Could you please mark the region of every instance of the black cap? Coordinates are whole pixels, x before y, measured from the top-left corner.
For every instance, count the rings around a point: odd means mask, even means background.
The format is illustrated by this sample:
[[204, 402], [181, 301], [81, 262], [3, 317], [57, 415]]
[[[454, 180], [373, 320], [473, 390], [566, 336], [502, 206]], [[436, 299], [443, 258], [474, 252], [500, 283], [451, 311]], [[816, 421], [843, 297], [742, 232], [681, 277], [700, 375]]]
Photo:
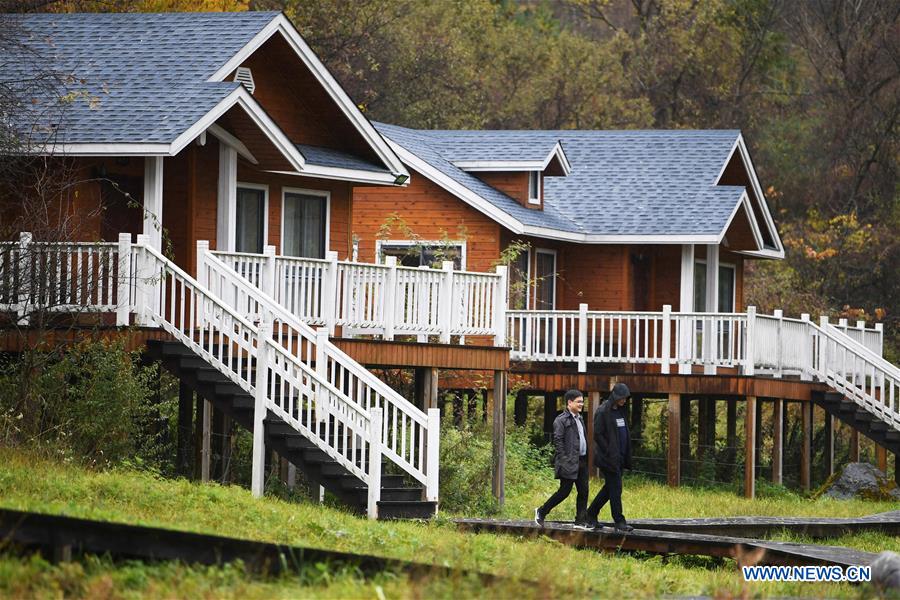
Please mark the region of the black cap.
[[629, 388], [623, 383], [616, 383], [609, 397], [614, 401], [617, 401], [631, 396]]

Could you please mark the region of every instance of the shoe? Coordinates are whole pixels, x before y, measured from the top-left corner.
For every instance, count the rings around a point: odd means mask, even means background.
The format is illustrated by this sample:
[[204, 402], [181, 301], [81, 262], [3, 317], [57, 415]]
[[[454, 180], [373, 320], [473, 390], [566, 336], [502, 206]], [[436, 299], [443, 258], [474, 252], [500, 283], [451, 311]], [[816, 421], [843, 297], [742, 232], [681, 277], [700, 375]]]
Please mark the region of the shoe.
[[535, 509], [534, 521], [539, 527], [543, 528], [544, 526], [544, 517], [541, 513], [539, 507]]
[[583, 522], [575, 522], [573, 528], [580, 530], [593, 530], [599, 527], [599, 524], [595, 521], [587, 521]]
[[624, 522], [615, 524], [615, 530], [618, 532], [628, 533], [633, 531], [634, 527]]

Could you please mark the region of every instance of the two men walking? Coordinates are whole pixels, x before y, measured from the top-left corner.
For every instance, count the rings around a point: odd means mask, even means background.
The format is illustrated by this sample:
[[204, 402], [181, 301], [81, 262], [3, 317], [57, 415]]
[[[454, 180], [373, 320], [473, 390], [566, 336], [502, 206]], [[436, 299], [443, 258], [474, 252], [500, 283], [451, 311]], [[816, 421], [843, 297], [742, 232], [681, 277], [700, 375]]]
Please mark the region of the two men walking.
[[569, 390], [565, 395], [566, 409], [555, 420], [553, 425], [554, 463], [555, 477], [560, 480], [560, 487], [542, 506], [535, 509], [535, 522], [542, 527], [547, 514], [570, 495], [573, 484], [577, 489], [575, 529], [591, 529], [600, 527], [597, 519], [600, 511], [608, 501], [611, 506], [611, 511], [616, 530], [622, 532], [630, 532], [634, 528], [626, 523], [622, 510], [622, 471], [631, 468], [631, 446], [624, 406], [631, 393], [625, 384], [617, 383], [609, 396], [593, 416], [594, 465], [604, 474], [604, 485], [587, 508], [588, 484], [587, 445], [584, 422], [580, 414], [584, 403], [583, 395], [577, 390]]

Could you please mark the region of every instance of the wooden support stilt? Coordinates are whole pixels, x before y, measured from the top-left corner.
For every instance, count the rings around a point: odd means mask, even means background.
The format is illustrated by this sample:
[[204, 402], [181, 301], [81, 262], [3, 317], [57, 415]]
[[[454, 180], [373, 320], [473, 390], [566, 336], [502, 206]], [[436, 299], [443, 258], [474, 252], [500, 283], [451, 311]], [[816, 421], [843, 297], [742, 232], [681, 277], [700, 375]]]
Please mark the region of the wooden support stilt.
[[756, 441], [758, 433], [757, 424], [757, 398], [753, 396], [746, 397], [745, 414], [745, 462], [744, 485], [744, 495], [748, 498], [755, 498], [756, 463], [756, 450], [757, 446]]
[[415, 406], [421, 410], [425, 410], [427, 377], [426, 372], [431, 369], [427, 367], [417, 367], [413, 370], [414, 398], [413, 402]]
[[783, 407], [784, 401], [780, 398], [776, 398], [773, 403], [773, 434], [772, 457], [772, 482], [777, 485], [783, 484], [783, 466], [784, 430]]
[[726, 440], [727, 452], [726, 456], [727, 466], [727, 480], [732, 481], [734, 477], [734, 468], [737, 455], [737, 401], [734, 397], [726, 399], [726, 405], [727, 409], [726, 418]]
[[888, 469], [888, 465], [887, 452], [886, 448], [878, 444], [875, 444], [876, 464], [877, 468], [886, 474]]
[[210, 450], [210, 477], [212, 480], [221, 481], [224, 475], [225, 463], [224, 459], [226, 442], [225, 430], [227, 415], [221, 410], [213, 406], [212, 417], [212, 428]]
[[199, 480], [201, 475], [203, 432], [204, 401], [199, 395], [195, 395], [193, 435], [193, 465], [191, 470], [193, 480]]
[[641, 450], [643, 439], [643, 418], [644, 410], [643, 397], [639, 395], [633, 395], [632, 400], [631, 425], [630, 429], [632, 440], [632, 453]]
[[493, 394], [489, 393], [489, 390], [485, 389], [480, 390], [482, 413], [482, 422], [487, 424], [489, 412], [492, 414], [493, 408], [491, 398], [493, 398]]
[[520, 427], [526, 424], [528, 408], [528, 393], [521, 389], [516, 395], [514, 410], [514, 419], [515, 425]]
[[458, 428], [462, 426], [463, 418], [463, 390], [452, 390], [453, 421], [454, 425]]
[[586, 403], [584, 415], [586, 423], [587, 448], [588, 464], [589, 471], [599, 475], [599, 470], [595, 470], [594, 463], [594, 445], [593, 441], [594, 429], [594, 414], [599, 408], [601, 401], [601, 395], [599, 391], [593, 391], [587, 393]]
[[824, 416], [824, 436], [825, 440], [824, 454], [825, 466], [828, 478], [834, 474], [834, 456], [835, 452], [834, 423], [832, 415], [826, 412]]
[[193, 414], [193, 394], [190, 388], [184, 383], [180, 381], [179, 386], [177, 443], [176, 456], [176, 471], [179, 475], [187, 477], [191, 475], [192, 430]]
[[812, 403], [800, 403], [801, 421], [801, 445], [800, 468], [800, 483], [801, 487], [804, 491], [808, 491], [811, 486], [811, 472], [812, 416], [810, 408]]
[[900, 453], [894, 453], [894, 479], [898, 486], [900, 486]]
[[757, 398], [755, 413], [755, 432], [756, 430], [754, 452], [755, 458], [754, 463], [756, 471], [756, 476], [759, 476], [759, 472], [762, 464], [762, 439], [761, 441], [763, 428], [762, 427], [762, 401]]
[[552, 438], [552, 426], [557, 414], [557, 403], [558, 393], [554, 392], [547, 392], [544, 396], [544, 406], [543, 429], [545, 435], [545, 439], [549, 442]]
[[492, 445], [492, 492], [499, 505], [503, 506], [505, 498], [505, 488], [504, 484], [505, 474], [505, 442], [507, 374], [503, 371], [495, 371], [493, 379], [493, 393], [494, 397], [492, 417], [493, 440]]
[[849, 462], [860, 462], [860, 452], [859, 433], [857, 429], [851, 427], [849, 450]]
[[667, 482], [670, 487], [677, 487], [680, 485], [681, 473], [681, 410], [683, 405], [680, 394], [668, 394], [668, 440], [667, 463]]
[[207, 400], [202, 400], [202, 430], [201, 453], [201, 467], [200, 469], [202, 482], [209, 482], [211, 471], [211, 440], [213, 407], [211, 402]]
[[691, 424], [691, 397], [681, 396], [680, 413], [680, 461], [681, 459], [680, 473], [686, 472], [686, 463], [692, 456], [690, 444]]
[[708, 452], [707, 442], [709, 437], [708, 432], [709, 423], [708, 414], [709, 409], [706, 397], [700, 397], [697, 402], [698, 406], [697, 411], [697, 460], [702, 462]]

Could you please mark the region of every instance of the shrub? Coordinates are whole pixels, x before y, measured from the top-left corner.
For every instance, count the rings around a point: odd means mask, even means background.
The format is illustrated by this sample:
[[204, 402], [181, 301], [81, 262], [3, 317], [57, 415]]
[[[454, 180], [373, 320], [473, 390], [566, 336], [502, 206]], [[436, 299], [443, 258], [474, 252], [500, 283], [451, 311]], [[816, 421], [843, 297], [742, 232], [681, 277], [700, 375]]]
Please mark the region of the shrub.
[[175, 413], [171, 401], [155, 402], [158, 367], [141, 365], [138, 354], [125, 351], [123, 342], [89, 340], [68, 348], [64, 353], [30, 351], [8, 359], [0, 367], [0, 441], [7, 445], [19, 445], [50, 453], [68, 461], [75, 460], [102, 467], [127, 462], [157, 466], [167, 453], [161, 446], [169, 445], [167, 420]]

